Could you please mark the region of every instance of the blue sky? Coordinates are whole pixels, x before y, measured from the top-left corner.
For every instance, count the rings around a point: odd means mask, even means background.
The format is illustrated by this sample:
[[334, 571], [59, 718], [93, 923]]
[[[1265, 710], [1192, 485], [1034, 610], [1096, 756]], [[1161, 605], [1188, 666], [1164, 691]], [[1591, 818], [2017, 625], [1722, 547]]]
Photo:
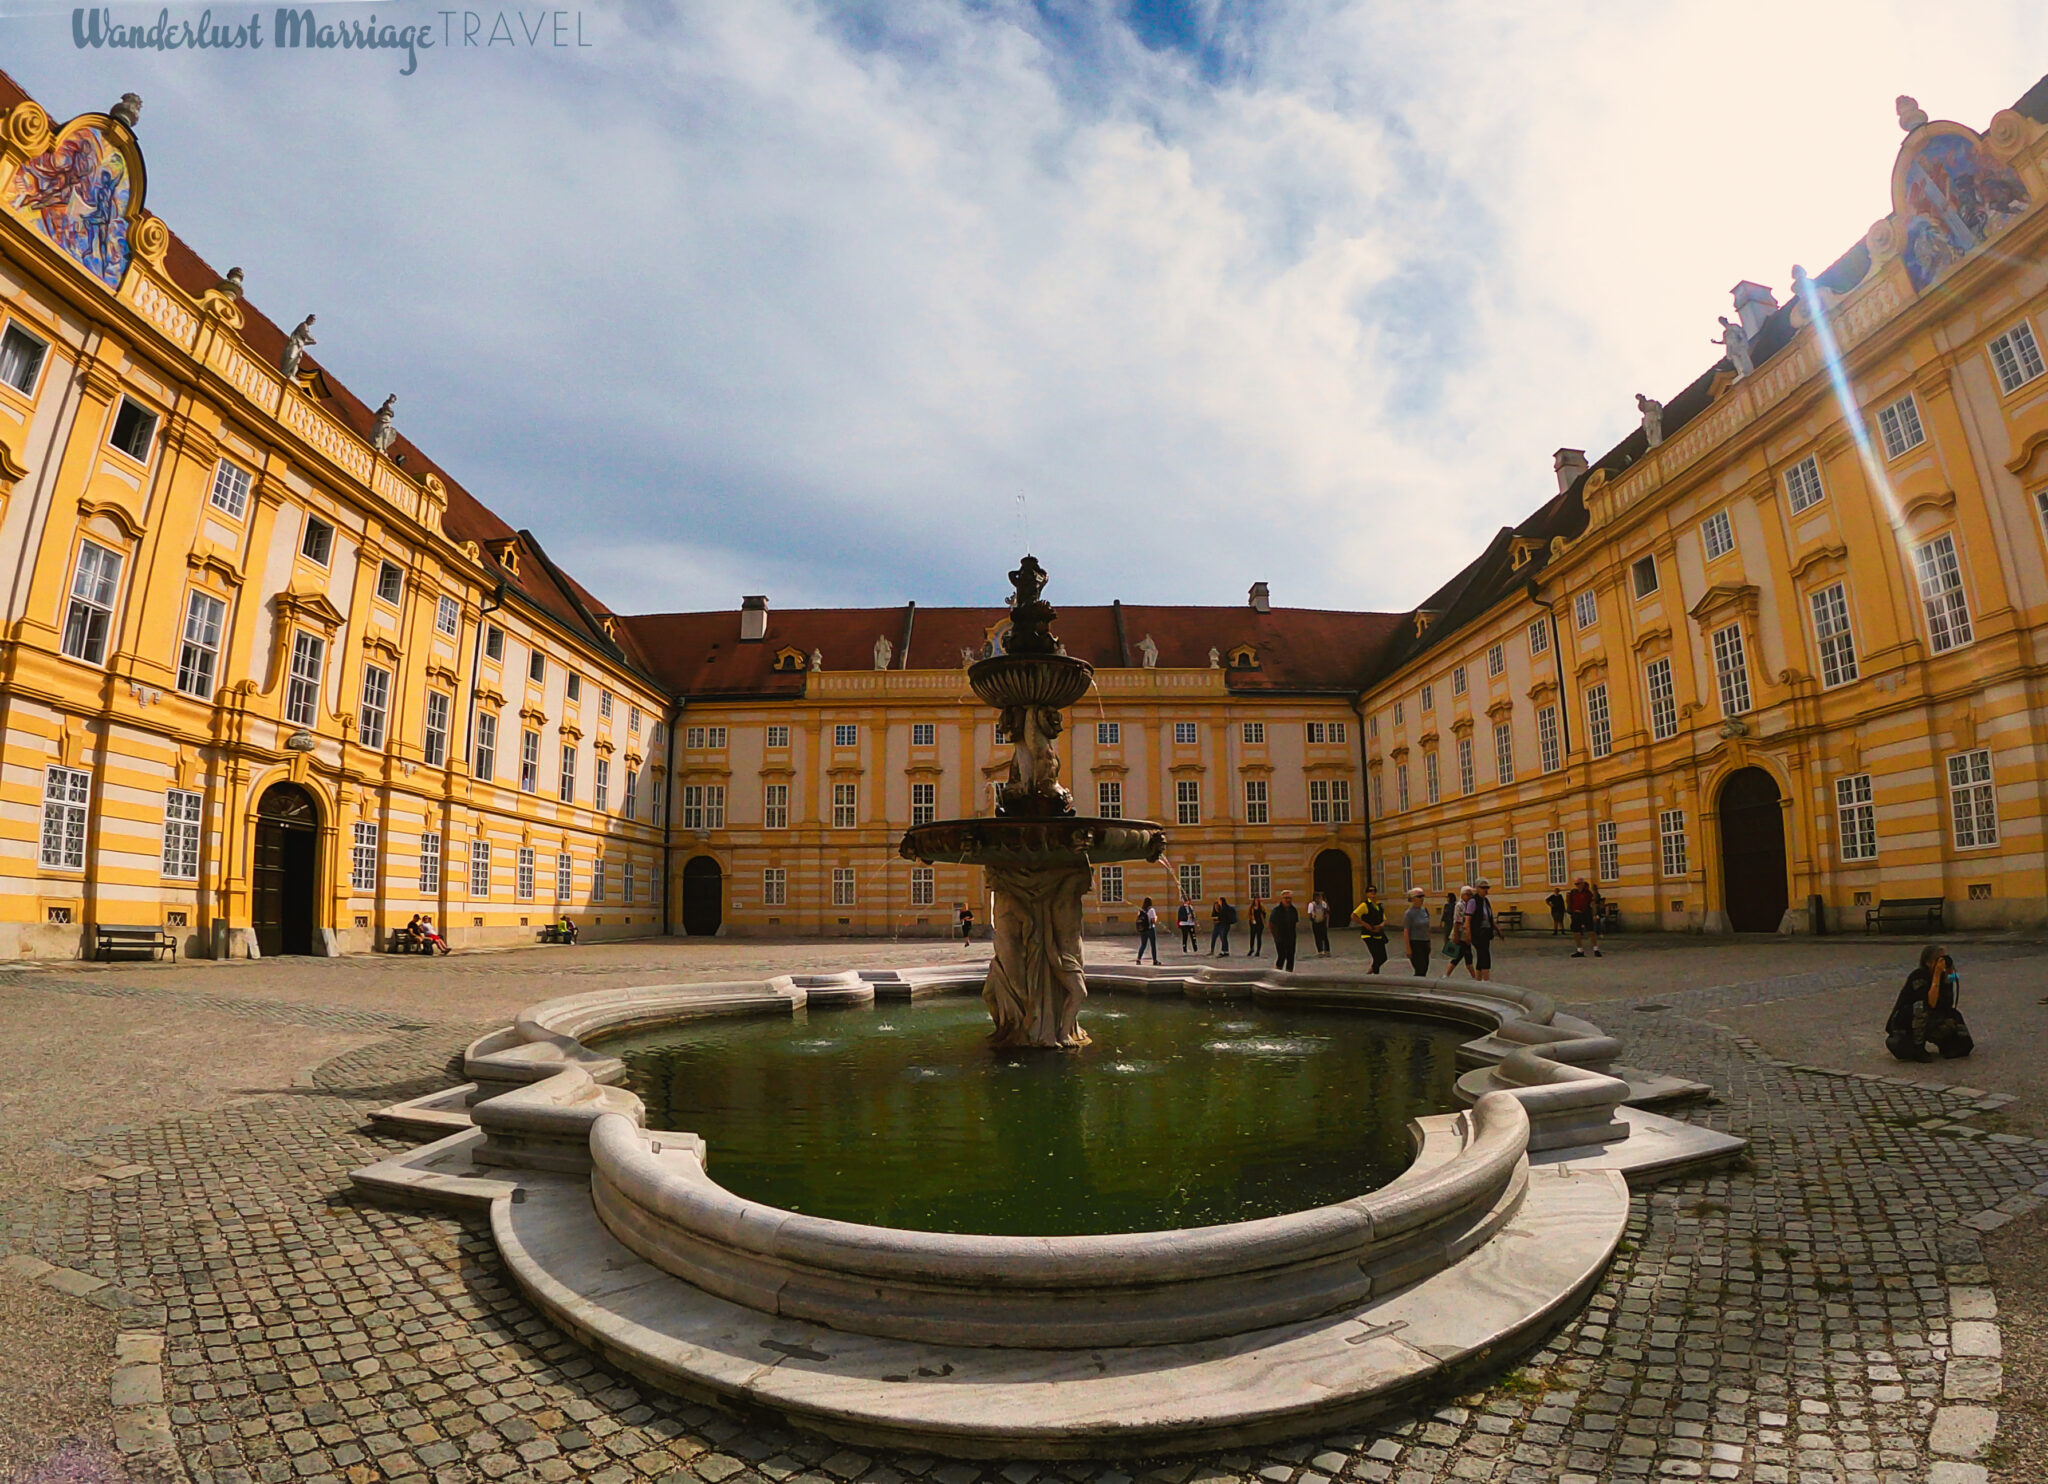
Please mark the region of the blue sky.
[[[1550, 492], [1553, 448], [1605, 449], [1633, 424], [1635, 391], [1667, 398], [1708, 365], [1732, 284], [1749, 277], [1785, 293], [1793, 261], [1819, 269], [1886, 212], [1896, 93], [1979, 128], [2048, 69], [2048, 11], [2034, 4], [1973, 4], [1968, 25], [1936, 21], [1924, 5], [1341, 3], [1011, 0], [627, 0], [570, 13], [589, 46], [437, 48], [406, 78], [390, 53], [138, 53], [76, 50], [68, 13], [0, 8], [0, 61], [59, 118], [140, 92], [152, 207], [284, 325], [317, 311], [321, 359], [372, 404], [398, 391], [403, 429], [618, 608], [724, 608], [757, 591], [781, 605], [996, 602], [1027, 523], [1059, 599], [1235, 603], [1260, 579], [1284, 606], [1407, 608]], [[439, 27], [438, 10], [416, 3], [330, 10]]]

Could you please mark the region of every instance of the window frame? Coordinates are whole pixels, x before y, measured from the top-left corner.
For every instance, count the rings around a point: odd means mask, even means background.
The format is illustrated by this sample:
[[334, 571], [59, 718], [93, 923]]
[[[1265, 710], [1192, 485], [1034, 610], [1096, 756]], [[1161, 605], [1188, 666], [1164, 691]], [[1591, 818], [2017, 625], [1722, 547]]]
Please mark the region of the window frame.
[[1199, 746], [1198, 723], [1191, 721], [1175, 721], [1173, 745], [1178, 746]]
[[1512, 720], [1501, 720], [1494, 723], [1494, 744], [1497, 786], [1511, 786], [1515, 780], [1515, 765]]
[[912, 780], [910, 788], [911, 823], [913, 827], [934, 822], [936, 816], [936, 783], [926, 780]]
[[914, 908], [930, 908], [936, 904], [936, 875], [934, 867], [925, 865], [912, 865], [910, 873], [910, 905]]
[[[116, 617], [120, 602], [122, 578], [126, 570], [127, 551], [82, 536], [72, 562], [72, 578], [67, 587], [59, 648], [63, 655], [82, 664], [105, 667], [114, 652]], [[98, 554], [91, 559], [95, 571], [87, 573], [88, 552]], [[92, 586], [90, 592], [80, 592], [88, 580]]]
[[1529, 653], [1532, 659], [1537, 656], [1549, 653], [1551, 647], [1548, 623], [1542, 618], [1538, 618], [1529, 624], [1527, 632]]
[[28, 342], [34, 349], [34, 359], [24, 385], [17, 381], [0, 378], [0, 384], [31, 402], [35, 401], [44, 369], [51, 363], [51, 340], [26, 328], [17, 316], [9, 316], [0, 332], [0, 357], [4, 357], [7, 338], [17, 336]]
[[[2001, 834], [1997, 806], [1995, 769], [1989, 748], [1974, 748], [1947, 755], [1945, 762], [1945, 776], [1949, 798], [1951, 842], [1956, 851], [1994, 849], [2000, 844]], [[1968, 839], [1964, 836], [1966, 817], [1969, 821]]]
[[1868, 772], [1837, 777], [1834, 783], [1838, 859], [1844, 863], [1862, 864], [1878, 859], [1879, 851], [1872, 776]]
[[530, 846], [519, 846], [517, 852], [515, 868], [515, 901], [534, 902], [536, 894], [537, 857], [535, 848]]
[[1122, 865], [1102, 865], [1097, 868], [1096, 893], [1099, 901], [1105, 905], [1120, 905], [1124, 903], [1125, 879]]
[[1199, 779], [1177, 779], [1176, 784], [1176, 821], [1179, 826], [1199, 826], [1201, 822], [1201, 785]]
[[1675, 692], [1675, 671], [1669, 656], [1655, 656], [1644, 663], [1645, 695], [1649, 703], [1652, 741], [1671, 740], [1679, 735], [1679, 720]]
[[532, 794], [538, 792], [540, 732], [536, 729], [522, 727], [521, 732], [518, 786], [521, 792]]
[[1731, 719], [1748, 714], [1754, 709], [1754, 697], [1749, 678], [1746, 643], [1741, 623], [1737, 621], [1714, 630], [1709, 637], [1715, 673], [1717, 695], [1723, 717]]
[[[1986, 351], [2001, 389], [2001, 397], [2010, 396], [2048, 373], [2048, 360], [2044, 358], [2028, 318], [2024, 317], [2007, 330], [1987, 341]], [[2012, 358], [2015, 372], [2023, 372], [2015, 379], [2009, 381], [2000, 361], [1999, 346], [2008, 344], [2019, 345], [2014, 336], [2024, 336], [2024, 354], [2013, 354], [2011, 347], [2007, 353]], [[2026, 371], [2024, 362], [2030, 358], [2033, 370]]]
[[317, 725], [324, 678], [324, 664], [327, 646], [325, 638], [306, 629], [293, 627], [284, 710], [286, 724], [309, 729]]
[[1251, 746], [1264, 746], [1266, 742], [1264, 721], [1243, 721], [1241, 725], [1241, 744]]
[[835, 781], [832, 786], [832, 816], [831, 827], [835, 829], [858, 829], [859, 788], [857, 782]]
[[1097, 818], [1123, 818], [1122, 780], [1097, 780]]
[[858, 723], [835, 723], [833, 731], [833, 746], [837, 748], [858, 747]]
[[762, 895], [764, 907], [783, 907], [787, 905], [787, 868], [778, 866], [763, 867], [762, 878]]
[[1661, 575], [1655, 553], [1649, 552], [1631, 562], [1629, 567], [1631, 592], [1636, 602], [1643, 602], [1661, 591]]
[[1470, 736], [1460, 736], [1455, 739], [1461, 790], [1461, 796], [1469, 796], [1476, 791], [1476, 756], [1473, 740]]
[[559, 802], [574, 803], [578, 764], [578, 746], [574, 743], [565, 742], [560, 745], [559, 754], [557, 797]]
[[1620, 857], [1618, 831], [1618, 823], [1614, 821], [1598, 821], [1595, 830], [1596, 859], [1595, 872], [1596, 879], [1603, 883], [1614, 883], [1620, 879]]
[[478, 838], [470, 841], [468, 869], [469, 900], [481, 898], [488, 902], [491, 896], [492, 876], [491, 843], [486, 839]]
[[[1946, 530], [1913, 547], [1916, 581], [1922, 600], [1922, 610], [1929, 644], [1935, 654], [1945, 654], [1974, 644], [1974, 626], [1960, 564], [1960, 554], [1953, 530]], [[1929, 590], [1930, 577], [1953, 578], [1952, 584], [1944, 582], [1939, 596], [1948, 600], [1947, 610], [1937, 614], [1937, 595]], [[1945, 549], [1946, 567], [1941, 566], [1939, 553]], [[1935, 557], [1930, 567], [1930, 555]]]
[[1879, 434], [1886, 452], [1886, 462], [1894, 462], [1927, 441], [1927, 436], [1914, 393], [1909, 392], [1876, 411]]
[[[201, 587], [189, 588], [184, 618], [180, 629], [178, 669], [175, 684], [181, 693], [210, 703], [216, 693], [221, 644], [227, 625], [227, 603]], [[210, 619], [201, 618], [202, 605], [211, 605], [214, 611]]]
[[381, 559], [373, 595], [376, 600], [394, 608], [400, 605], [403, 597], [404, 573], [402, 566], [388, 559]]
[[1705, 560], [1712, 563], [1734, 553], [1737, 547], [1731, 519], [1727, 508], [1712, 511], [1699, 525]]
[[387, 742], [391, 697], [394, 680], [393, 671], [366, 661], [362, 669], [357, 733], [359, 744], [373, 751], [383, 751]]
[[160, 863], [160, 875], [166, 880], [196, 882], [199, 878], [199, 867], [204, 825], [204, 795], [198, 791], [173, 787], [166, 790], [164, 808]]
[[611, 759], [600, 755], [595, 761], [593, 775], [593, 808], [599, 812], [609, 812]]
[[[239, 523], [246, 516], [249, 496], [254, 488], [254, 473], [244, 468], [225, 455], [217, 461], [212, 481], [209, 485], [208, 507]], [[228, 501], [222, 500], [225, 492]]]
[[1808, 609], [1816, 645], [1817, 666], [1823, 688], [1830, 689], [1855, 682], [1861, 676], [1844, 580], [1839, 580], [1808, 592]]
[[936, 733], [935, 722], [913, 722], [911, 730], [911, 747], [916, 748], [931, 748], [935, 746]]
[[1685, 809], [1678, 807], [1659, 811], [1658, 820], [1660, 879], [1676, 879], [1691, 875]]
[[335, 524], [309, 511], [302, 529], [298, 552], [298, 556], [323, 568], [332, 568], [337, 535]]
[[1782, 479], [1790, 511], [1793, 516], [1801, 515], [1826, 500], [1827, 490], [1820, 472], [1817, 453], [1810, 453], [1787, 467]]
[[1575, 594], [1573, 601], [1574, 625], [1576, 631], [1584, 632], [1598, 626], [1598, 610], [1597, 589], [1588, 587]]
[[359, 820], [353, 823], [350, 856], [350, 891], [360, 894], [375, 894], [378, 886], [380, 858], [380, 833], [378, 824], [373, 821]]
[[1603, 682], [1586, 688], [1581, 701], [1586, 715], [1587, 738], [1590, 755], [1595, 759], [1604, 759], [1612, 754], [1612, 718], [1608, 686]]
[[765, 727], [764, 746], [766, 750], [787, 750], [790, 745], [790, 727], [786, 724], [770, 724]]
[[1554, 704], [1538, 708], [1536, 716], [1539, 746], [1539, 771], [1545, 773], [1556, 772], [1564, 766], [1559, 725], [1558, 709]]
[[1487, 650], [1487, 673], [1489, 678], [1499, 678], [1505, 674], [1505, 643], [1496, 642]]
[[484, 710], [477, 713], [475, 743], [472, 753], [472, 771], [474, 777], [488, 782], [495, 780], [495, 756], [497, 748], [498, 717], [495, 712]]
[[1246, 825], [1264, 825], [1270, 823], [1270, 792], [1267, 780], [1259, 778], [1248, 778], [1243, 781], [1245, 820]]
[[1426, 805], [1435, 805], [1441, 802], [1441, 785], [1439, 753], [1434, 749], [1424, 751], [1424, 787]]
[[436, 632], [448, 637], [459, 637], [461, 625], [461, 606], [459, 601], [451, 595], [443, 594], [438, 596], [434, 624]]
[[[124, 392], [109, 425], [106, 441], [107, 447], [142, 467], [148, 466], [157, 444], [157, 431], [161, 424], [160, 414], [133, 396]], [[128, 445], [138, 440], [132, 435], [122, 442], [122, 424], [132, 410], [137, 420], [130, 427], [140, 428], [142, 451], [138, 452]]]
[[422, 895], [438, 895], [441, 883], [442, 851], [442, 837], [438, 831], [421, 831], [419, 838], [418, 892]]
[[831, 905], [835, 908], [850, 908], [858, 905], [856, 868], [848, 866], [832, 867], [831, 886]]
[[1502, 840], [1502, 885], [1504, 890], [1517, 890], [1521, 888], [1521, 865], [1518, 839], [1511, 836]]
[[790, 786], [786, 783], [768, 783], [764, 785], [763, 802], [763, 829], [782, 830], [789, 828], [789, 800]]
[[426, 766], [445, 767], [448, 761], [452, 721], [453, 698], [450, 693], [430, 688], [426, 693], [423, 708], [422, 757]]

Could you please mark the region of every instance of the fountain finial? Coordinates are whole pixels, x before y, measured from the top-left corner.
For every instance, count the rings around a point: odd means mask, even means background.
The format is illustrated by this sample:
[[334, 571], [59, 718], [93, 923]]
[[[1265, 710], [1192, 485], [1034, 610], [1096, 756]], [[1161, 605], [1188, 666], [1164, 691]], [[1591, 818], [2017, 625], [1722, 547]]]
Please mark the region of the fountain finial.
[[1048, 626], [1058, 613], [1041, 598], [1048, 579], [1046, 571], [1033, 555], [1026, 553], [1018, 568], [1008, 574], [1014, 590], [1010, 599], [1011, 623], [1003, 645], [1005, 654], [1026, 656], [1047, 656], [1057, 653], [1057, 643]]

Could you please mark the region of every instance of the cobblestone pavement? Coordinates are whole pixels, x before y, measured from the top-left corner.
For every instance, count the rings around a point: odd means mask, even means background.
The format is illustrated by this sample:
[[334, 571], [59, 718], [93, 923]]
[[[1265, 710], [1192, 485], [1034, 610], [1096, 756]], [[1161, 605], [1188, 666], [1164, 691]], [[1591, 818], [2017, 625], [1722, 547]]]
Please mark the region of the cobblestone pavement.
[[[1631, 1061], [1713, 1083], [1720, 1097], [1688, 1115], [1754, 1141], [1744, 1166], [1639, 1193], [1623, 1249], [1588, 1308], [1492, 1387], [1366, 1431], [1166, 1464], [977, 1464], [867, 1453], [736, 1420], [626, 1382], [537, 1317], [509, 1284], [481, 1222], [371, 1205], [350, 1191], [347, 1172], [401, 1146], [364, 1128], [369, 1109], [447, 1082], [451, 1057], [488, 1020], [354, 1006], [346, 1028], [375, 1038], [329, 1059], [298, 1089], [136, 1125], [73, 1145], [79, 1188], [0, 1192], [0, 1267], [111, 1311], [123, 1328], [112, 1398], [129, 1461], [206, 1484], [477, 1484], [481, 1481], [706, 1484], [1033, 1484], [1037, 1480], [1207, 1484], [1211, 1481], [1574, 1484], [1611, 1480], [1722, 1479], [1782, 1484], [2041, 1484], [2037, 1462], [1984, 1443], [1997, 1406], [2041, 1415], [2038, 1394], [2001, 1394], [1997, 1305], [1983, 1236], [2048, 1205], [2048, 1144], [1990, 1130], [2006, 1097], [1790, 1066], [1702, 1016], [1732, 999], [1729, 974], [1667, 972], [1658, 995], [1610, 999], [1591, 1012], [1628, 1042]], [[268, 996], [249, 972], [196, 969], [197, 985], [139, 972], [92, 981], [193, 998], [194, 1013], [299, 1021], [307, 1002]], [[510, 974], [515, 1004], [534, 997], [533, 954], [444, 960], [407, 984], [440, 986], [469, 973]], [[74, 992], [54, 974], [21, 993]], [[931, 945], [905, 945], [899, 963], [931, 959]], [[472, 1002], [450, 990], [436, 1008]]]

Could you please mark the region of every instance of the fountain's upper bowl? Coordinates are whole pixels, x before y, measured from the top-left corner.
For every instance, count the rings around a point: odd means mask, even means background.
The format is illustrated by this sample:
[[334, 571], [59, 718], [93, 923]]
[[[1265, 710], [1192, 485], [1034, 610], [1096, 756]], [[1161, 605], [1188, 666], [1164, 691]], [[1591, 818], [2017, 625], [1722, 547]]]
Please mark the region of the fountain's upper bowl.
[[1093, 667], [1086, 661], [1066, 655], [1035, 655], [999, 654], [975, 662], [968, 670], [969, 683], [976, 695], [985, 702], [1002, 710], [1017, 705], [1065, 710], [1084, 697], [1093, 681]]
[[903, 858], [927, 863], [940, 862], [1005, 867], [1094, 864], [1135, 860], [1157, 861], [1165, 850], [1166, 838], [1161, 825], [1143, 820], [1068, 816], [1036, 818], [991, 817], [936, 821], [907, 829], [898, 850]]

